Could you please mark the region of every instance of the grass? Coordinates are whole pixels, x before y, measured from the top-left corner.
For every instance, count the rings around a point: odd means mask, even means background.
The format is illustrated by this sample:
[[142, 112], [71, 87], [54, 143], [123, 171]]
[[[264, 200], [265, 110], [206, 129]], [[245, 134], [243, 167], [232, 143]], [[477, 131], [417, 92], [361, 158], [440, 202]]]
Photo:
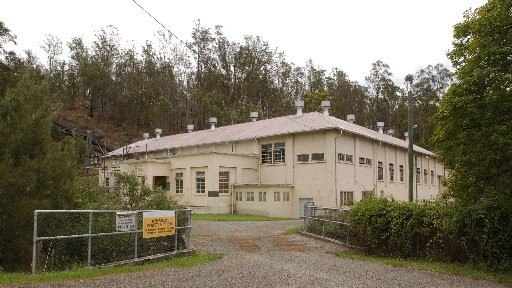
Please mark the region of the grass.
[[366, 255], [355, 251], [338, 251], [331, 253], [339, 257], [358, 260], [374, 262], [397, 267], [410, 267], [452, 275], [468, 277], [476, 279], [485, 280], [501, 283], [512, 287], [512, 273], [503, 273], [486, 270], [482, 268], [469, 265], [465, 265], [439, 262], [420, 260], [398, 259]]
[[297, 234], [302, 231], [303, 231], [304, 227], [302, 226], [297, 226], [295, 227], [290, 228], [286, 230], [285, 230], [284, 234], [287, 235]]
[[192, 214], [192, 219], [195, 220], [218, 221], [273, 221], [286, 220], [290, 220], [293, 218], [272, 217], [259, 215], [239, 214]]
[[223, 258], [221, 254], [201, 253], [196, 252], [188, 256], [177, 256], [167, 260], [148, 263], [141, 265], [125, 265], [90, 269], [82, 268], [77, 268], [72, 270], [49, 273], [43, 273], [34, 275], [23, 273], [10, 273], [0, 272], [0, 285], [11, 284], [24, 284], [40, 282], [62, 281], [69, 280], [74, 280], [107, 276], [118, 274], [130, 273], [169, 268], [187, 268]]

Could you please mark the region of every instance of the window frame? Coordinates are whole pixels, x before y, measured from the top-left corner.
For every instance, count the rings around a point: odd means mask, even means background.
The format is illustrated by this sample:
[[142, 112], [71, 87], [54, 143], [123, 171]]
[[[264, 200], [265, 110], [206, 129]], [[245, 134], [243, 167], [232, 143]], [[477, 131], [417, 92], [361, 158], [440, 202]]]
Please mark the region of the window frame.
[[254, 197], [254, 192], [246, 192], [246, 202], [254, 202], [255, 198]]
[[[230, 176], [230, 172], [228, 171], [219, 171], [219, 177], [218, 179], [219, 183], [218, 182], [219, 186], [218, 189], [219, 193], [224, 194], [229, 193]], [[227, 175], [227, 177], [225, 177], [226, 173]], [[223, 174], [224, 176], [222, 176]]]
[[[320, 162], [325, 161], [325, 153], [312, 153], [311, 156], [311, 161]], [[315, 159], [315, 156], [320, 157], [321, 155], [321, 159], [319, 158], [320, 159]]]
[[394, 168], [394, 163], [388, 163], [389, 180], [390, 182], [394, 182], [394, 173], [395, 175]]
[[280, 191], [274, 191], [274, 202], [281, 202]]
[[[309, 154], [298, 154], [297, 157], [297, 162], [306, 163], [304, 162], [309, 162]], [[304, 158], [306, 159], [301, 159]]]
[[378, 161], [377, 179], [379, 181], [384, 181], [384, 174], [383, 163], [382, 161]]
[[[196, 193], [199, 194], [206, 194], [206, 172], [204, 171], [196, 171]], [[199, 175], [202, 174], [202, 176]]]
[[258, 196], [259, 203], [260, 202], [266, 202], [266, 191], [259, 191]]
[[[354, 191], [340, 191], [340, 206], [348, 206], [354, 203]], [[347, 200], [350, 198], [350, 200], [350, 201]], [[350, 196], [349, 198], [349, 194]]]
[[404, 182], [404, 165], [399, 165], [399, 176], [400, 182]]
[[183, 194], [184, 192], [184, 181], [183, 176], [184, 178], [184, 173], [182, 172], [176, 172], [175, 175], [175, 193], [178, 194]]

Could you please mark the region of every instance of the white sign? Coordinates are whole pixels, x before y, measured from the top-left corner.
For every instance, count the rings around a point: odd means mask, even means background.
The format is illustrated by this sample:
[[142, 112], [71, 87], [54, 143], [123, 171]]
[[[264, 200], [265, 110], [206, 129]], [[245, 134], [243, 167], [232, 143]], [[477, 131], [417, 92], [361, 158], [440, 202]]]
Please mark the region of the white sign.
[[137, 213], [135, 212], [117, 212], [116, 215], [116, 230], [118, 231], [122, 231], [126, 232], [131, 231], [136, 231], [137, 229]]

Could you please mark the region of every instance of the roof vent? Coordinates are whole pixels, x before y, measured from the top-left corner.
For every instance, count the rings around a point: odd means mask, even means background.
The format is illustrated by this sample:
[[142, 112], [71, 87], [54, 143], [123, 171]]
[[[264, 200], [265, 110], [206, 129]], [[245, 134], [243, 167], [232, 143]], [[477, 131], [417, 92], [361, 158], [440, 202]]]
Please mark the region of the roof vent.
[[210, 130], [213, 130], [211, 131], [215, 130], [215, 127], [217, 123], [217, 118], [215, 117], [211, 117], [209, 118], [209, 122], [211, 125]]
[[378, 132], [382, 134], [384, 133], [383, 130], [384, 126], [384, 122], [377, 122], [377, 124]]
[[194, 125], [192, 124], [188, 124], [187, 127], [187, 132], [189, 133], [193, 132], [194, 128]]
[[409, 137], [408, 132], [405, 132], [404, 134], [405, 140], [408, 144], [409, 141]]
[[143, 136], [144, 140], [148, 140], [149, 136], [149, 133], [143, 133]]
[[330, 101], [322, 101], [321, 104], [323, 112], [324, 117], [325, 116], [329, 116]]
[[348, 114], [346, 118], [348, 122], [353, 124], [355, 120], [355, 114]]
[[295, 102], [295, 106], [297, 110], [296, 116], [299, 117], [301, 117], [303, 115], [304, 101], [300, 100], [296, 100]]
[[162, 133], [162, 129], [158, 128], [155, 129], [156, 138], [157, 140], [161, 138], [160, 137]]
[[386, 134], [390, 136], [394, 136], [394, 130], [393, 129], [389, 129], [389, 131], [388, 129]]
[[250, 118], [252, 122], [256, 122], [258, 119], [258, 112], [250, 112]]

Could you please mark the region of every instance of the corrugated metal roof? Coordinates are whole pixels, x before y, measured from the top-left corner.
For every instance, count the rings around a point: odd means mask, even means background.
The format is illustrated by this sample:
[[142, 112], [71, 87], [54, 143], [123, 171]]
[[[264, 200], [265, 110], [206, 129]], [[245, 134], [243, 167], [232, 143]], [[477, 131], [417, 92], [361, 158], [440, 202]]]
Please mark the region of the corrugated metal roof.
[[[153, 138], [146, 141], [142, 140], [128, 145], [129, 149], [128, 154], [145, 152], [147, 143], [147, 151], [153, 151], [209, 144], [230, 142], [296, 133], [308, 132], [329, 129], [339, 129], [406, 149], [407, 149], [407, 142], [401, 139], [388, 135], [330, 116], [326, 116], [321, 113], [315, 112], [306, 113], [301, 116], [292, 115], [251, 122], [242, 123], [228, 126], [218, 127], [214, 130], [204, 130], [161, 137], [160, 139]], [[421, 147], [414, 145], [414, 151], [431, 156], [435, 156], [435, 154]], [[125, 148], [122, 147], [105, 155], [107, 156], [122, 155]]]

